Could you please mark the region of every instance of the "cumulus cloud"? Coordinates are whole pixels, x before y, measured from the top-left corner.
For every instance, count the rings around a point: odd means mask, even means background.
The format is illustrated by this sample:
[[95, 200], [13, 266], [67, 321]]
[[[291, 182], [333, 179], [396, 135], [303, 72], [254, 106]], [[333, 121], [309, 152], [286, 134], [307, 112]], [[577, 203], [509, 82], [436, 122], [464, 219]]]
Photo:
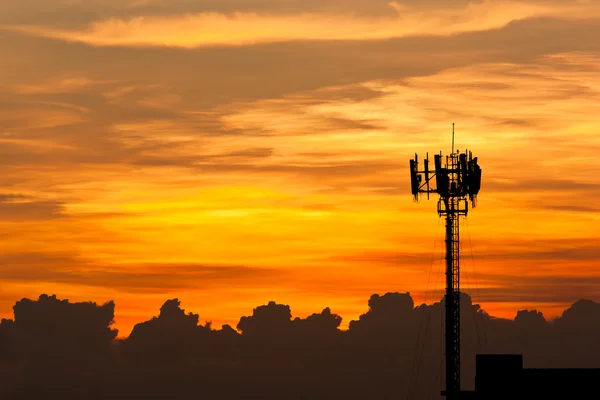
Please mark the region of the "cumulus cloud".
[[[408, 293], [388, 293], [370, 295], [367, 311], [351, 322], [348, 330], [337, 329], [342, 318], [328, 308], [304, 318], [292, 318], [292, 307], [273, 301], [253, 309], [252, 315], [240, 318], [239, 333], [228, 325], [216, 330], [210, 322], [200, 323], [200, 314], [185, 311], [178, 297], [161, 302], [159, 315], [138, 323], [129, 337], [115, 340], [116, 331], [111, 328], [116, 303], [73, 302], [42, 294], [37, 300], [23, 299], [14, 305], [14, 319], [0, 321], [0, 357], [9, 372], [0, 376], [0, 390], [12, 397], [73, 393], [74, 386], [83, 396], [104, 399], [125, 399], [134, 396], [165, 396], [176, 399], [190, 398], [200, 388], [208, 397], [237, 398], [257, 393], [271, 398], [291, 393], [304, 397], [318, 392], [323, 398], [372, 396], [374, 386], [379, 396], [393, 396], [403, 392], [421, 398], [439, 390], [443, 375], [443, 324], [444, 300], [428, 305], [415, 303]], [[598, 367], [600, 304], [587, 299], [579, 299], [571, 304], [556, 318], [549, 318], [538, 310], [521, 308], [514, 318], [495, 318], [464, 294], [461, 298], [461, 371], [464, 389], [473, 388], [476, 354], [522, 354], [525, 366], [539, 368]]]

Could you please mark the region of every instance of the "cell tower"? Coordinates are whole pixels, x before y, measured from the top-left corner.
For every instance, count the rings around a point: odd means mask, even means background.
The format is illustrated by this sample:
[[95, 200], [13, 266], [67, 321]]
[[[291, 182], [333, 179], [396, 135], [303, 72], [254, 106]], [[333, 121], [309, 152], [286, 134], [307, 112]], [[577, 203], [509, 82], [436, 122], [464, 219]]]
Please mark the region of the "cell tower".
[[[482, 171], [477, 162], [477, 157], [473, 158], [472, 153], [467, 151], [463, 153], [454, 150], [454, 123], [452, 133], [452, 153], [443, 160], [442, 152], [434, 156], [434, 170], [429, 170], [429, 160], [428, 153], [424, 161], [424, 170], [419, 169], [418, 154], [410, 161], [411, 189], [414, 197], [417, 202], [421, 193], [426, 193], [429, 200], [429, 193], [437, 193], [440, 197], [438, 201], [438, 215], [446, 217], [445, 232], [446, 254], [445, 336], [446, 389], [440, 393], [450, 400], [459, 399], [461, 395], [460, 374], [460, 282], [459, 267], [460, 263], [459, 230], [459, 217], [468, 215], [469, 201], [475, 208], [477, 195], [480, 189]], [[431, 184], [434, 176], [436, 184], [434, 189]]]

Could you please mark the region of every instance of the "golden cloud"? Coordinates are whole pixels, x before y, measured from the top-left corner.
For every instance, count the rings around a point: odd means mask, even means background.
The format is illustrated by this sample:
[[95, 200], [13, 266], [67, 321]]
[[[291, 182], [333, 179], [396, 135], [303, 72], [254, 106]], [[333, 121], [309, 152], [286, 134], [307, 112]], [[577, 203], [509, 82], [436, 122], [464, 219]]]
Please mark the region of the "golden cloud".
[[161, 46], [190, 48], [212, 46], [246, 45], [267, 42], [320, 40], [359, 40], [382, 39], [421, 35], [448, 35], [499, 28], [513, 21], [536, 17], [587, 18], [600, 12], [600, 5], [589, 3], [568, 4], [556, 3], [549, 4], [514, 1], [486, 1], [479, 3], [470, 3], [462, 8], [444, 8], [429, 10], [409, 7], [396, 2], [389, 3], [398, 11], [396, 17], [363, 18], [350, 16], [313, 13], [275, 15], [241, 12], [226, 14], [211, 12], [170, 16], [139, 16], [126, 19], [115, 17], [91, 23], [86, 29], [68, 30], [32, 25], [4, 25], [5, 29], [69, 41], [86, 43], [95, 46]]

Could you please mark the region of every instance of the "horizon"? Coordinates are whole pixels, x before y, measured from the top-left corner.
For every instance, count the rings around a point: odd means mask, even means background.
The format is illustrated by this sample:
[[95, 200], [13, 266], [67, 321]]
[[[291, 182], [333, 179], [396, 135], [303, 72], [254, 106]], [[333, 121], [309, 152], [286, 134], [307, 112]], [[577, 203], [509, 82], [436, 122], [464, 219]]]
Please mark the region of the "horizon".
[[0, 318], [11, 318], [14, 301], [48, 292], [71, 301], [116, 301], [116, 327], [122, 332], [153, 316], [167, 298], [180, 298], [185, 308], [218, 325], [228, 324], [271, 300], [291, 306], [295, 316], [305, 317], [326, 307], [343, 317], [342, 326], [364, 313], [370, 294], [409, 291], [417, 304], [437, 302], [443, 289], [443, 225], [436, 213], [436, 198], [412, 203], [408, 162], [413, 156], [450, 151], [452, 123], [456, 123], [455, 149], [474, 151], [484, 172], [477, 206], [462, 223], [462, 287], [491, 315], [512, 319], [520, 309], [535, 309], [552, 319], [580, 297], [600, 302], [600, 181], [600, 121], [600, 3], [559, 0], [430, 2], [355, 0], [346, 2], [324, 1], [101, 0], [96, 2], [28, 0], [0, 3], [0, 149]]
[[[273, 302], [254, 308], [251, 314], [241, 317], [235, 329], [228, 326], [218, 330], [209, 324], [201, 324], [199, 314], [188, 312], [177, 298], [164, 301], [157, 317], [141, 322], [127, 339], [116, 340], [118, 332], [111, 327], [116, 304], [76, 303], [45, 294], [35, 300], [23, 299], [14, 304], [15, 320], [0, 320], [0, 393], [9, 398], [34, 399], [46, 396], [77, 399], [188, 398], [201, 394], [209, 398], [287, 398], [292, 399], [375, 398], [439, 399], [444, 386], [444, 304], [416, 307], [412, 298], [404, 292], [369, 296], [367, 310], [344, 331], [339, 329], [341, 318], [328, 308], [304, 318], [294, 318], [289, 306]], [[538, 312], [522, 311], [512, 320], [492, 318], [466, 295], [461, 295], [461, 386], [471, 398], [496, 398], [494, 390], [527, 394], [525, 398], [551, 398], [559, 392], [570, 398], [586, 397], [600, 373], [599, 363], [600, 303], [588, 300], [575, 302], [559, 319], [548, 321]], [[557, 379], [558, 384], [547, 386], [548, 379]]]
[[[359, 321], [358, 317], [350, 320], [345, 320], [343, 315], [341, 315], [329, 306], [324, 306], [319, 310], [315, 310], [305, 315], [299, 315], [295, 314], [293, 306], [272, 300], [264, 304], [259, 304], [252, 308], [251, 312], [242, 315], [234, 322], [220, 324], [216, 323], [212, 320], [203, 318], [202, 313], [186, 308], [184, 302], [180, 299], [176, 297], [164, 300], [160, 307], [170, 302], [178, 302], [180, 308], [188, 314], [191, 313], [199, 316], [198, 322], [198, 326], [209, 326], [213, 329], [218, 330], [222, 329], [227, 325], [239, 333], [242, 333], [237, 326], [242, 319], [250, 317], [255, 313], [257, 308], [265, 307], [272, 303], [280, 306], [289, 307], [291, 312], [291, 319], [305, 319], [312, 315], [319, 314], [328, 309], [335, 315], [339, 316], [341, 320], [340, 325], [336, 328], [342, 331], [349, 331], [349, 323]], [[468, 302], [478, 309], [476, 310], [484, 314], [491, 320], [505, 320], [514, 322], [517, 318], [518, 314], [522, 312], [535, 314], [544, 318], [547, 323], [551, 324], [562, 318], [565, 312], [571, 310], [576, 303], [592, 301], [596, 305], [600, 304], [592, 300], [581, 298], [563, 310], [556, 316], [550, 317], [539, 310], [533, 309], [523, 309], [518, 311], [513, 318], [498, 317], [490, 313], [466, 293], [462, 292], [463, 294], [468, 296]], [[68, 299], [61, 298], [53, 294], [44, 293], [34, 298], [26, 298], [17, 300], [14, 305], [23, 300], [27, 300], [33, 302], [39, 302], [39, 299], [45, 297], [69, 304], [89, 304], [95, 307], [101, 308], [115, 302], [111, 300], [101, 303], [90, 301], [72, 302]], [[388, 292], [381, 294], [375, 293], [368, 297], [369, 299], [375, 296], [383, 297], [393, 295], [408, 296], [414, 303], [412, 310], [416, 312], [423, 306], [436, 308], [440, 306], [444, 298], [430, 304], [416, 302], [410, 293], [406, 292]], [[130, 337], [132, 332], [130, 331], [125, 335], [119, 330], [115, 319], [108, 324], [110, 328], [118, 331], [115, 340], [124, 340]], [[155, 312], [155, 314], [145, 320], [141, 320], [134, 324], [132, 328], [159, 317], [161, 312]], [[371, 310], [367, 301], [365, 304], [365, 310], [358, 316], [361, 317]], [[10, 318], [0, 318], [0, 320], [15, 321], [14, 315]], [[469, 321], [469, 324], [478, 325], [477, 321]], [[115, 303], [115, 316], [119, 305]], [[481, 326], [477, 329], [483, 329]]]

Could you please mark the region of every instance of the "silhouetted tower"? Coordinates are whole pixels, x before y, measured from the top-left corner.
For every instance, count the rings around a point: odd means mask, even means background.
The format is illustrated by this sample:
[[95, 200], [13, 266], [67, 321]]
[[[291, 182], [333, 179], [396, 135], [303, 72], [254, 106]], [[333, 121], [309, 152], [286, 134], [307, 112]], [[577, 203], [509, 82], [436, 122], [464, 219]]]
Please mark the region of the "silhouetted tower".
[[[477, 163], [477, 157], [473, 158], [471, 152], [460, 153], [454, 150], [454, 123], [452, 134], [452, 151], [450, 155], [443, 157], [441, 152], [434, 156], [434, 170], [430, 170], [428, 154], [424, 162], [424, 170], [419, 170], [418, 157], [415, 153], [415, 159], [410, 160], [411, 187], [414, 198], [417, 202], [421, 193], [426, 193], [428, 198], [430, 193], [438, 193], [440, 197], [438, 203], [438, 214], [446, 218], [445, 232], [446, 254], [445, 336], [446, 390], [441, 392], [450, 400], [460, 399], [460, 292], [459, 267], [460, 263], [459, 230], [459, 216], [467, 216], [469, 200], [474, 208], [481, 181], [481, 169]], [[430, 183], [435, 175], [435, 189]]]

